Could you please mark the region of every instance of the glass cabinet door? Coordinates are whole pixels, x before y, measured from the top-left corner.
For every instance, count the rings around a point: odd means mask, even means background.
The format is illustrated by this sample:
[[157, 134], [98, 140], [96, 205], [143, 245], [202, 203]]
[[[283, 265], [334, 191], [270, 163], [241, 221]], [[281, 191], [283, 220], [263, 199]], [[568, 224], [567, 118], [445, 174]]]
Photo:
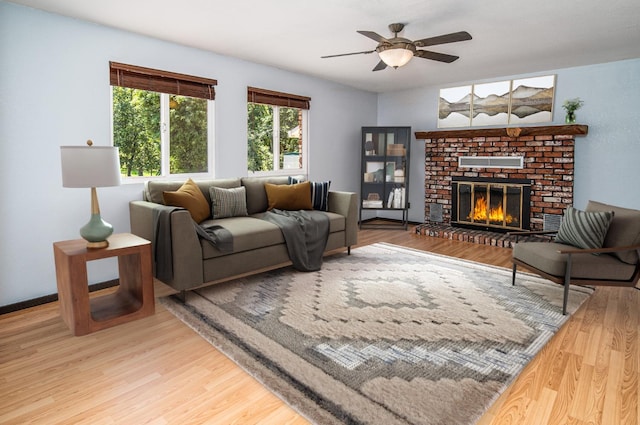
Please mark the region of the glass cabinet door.
[[[362, 127], [361, 209], [386, 210], [399, 210], [405, 213], [408, 206], [408, 175], [410, 131], [410, 127]], [[403, 221], [406, 214], [403, 214]]]

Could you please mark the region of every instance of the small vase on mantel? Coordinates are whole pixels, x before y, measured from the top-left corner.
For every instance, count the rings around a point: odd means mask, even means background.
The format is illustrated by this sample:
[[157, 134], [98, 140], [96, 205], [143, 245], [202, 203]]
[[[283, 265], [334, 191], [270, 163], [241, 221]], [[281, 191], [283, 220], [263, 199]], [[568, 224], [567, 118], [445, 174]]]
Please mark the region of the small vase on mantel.
[[576, 121], [576, 110], [580, 108], [584, 103], [580, 98], [570, 99], [565, 101], [562, 106], [566, 111], [565, 122], [568, 124], [574, 124]]
[[573, 111], [568, 111], [565, 118], [565, 122], [568, 124], [574, 124], [576, 121], [576, 113]]

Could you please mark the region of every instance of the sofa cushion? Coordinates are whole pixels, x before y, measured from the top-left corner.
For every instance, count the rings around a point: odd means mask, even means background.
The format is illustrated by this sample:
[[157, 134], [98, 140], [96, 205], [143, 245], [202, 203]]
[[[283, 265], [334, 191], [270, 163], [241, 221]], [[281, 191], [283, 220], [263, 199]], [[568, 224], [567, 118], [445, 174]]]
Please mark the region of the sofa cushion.
[[[276, 225], [260, 218], [265, 213], [259, 213], [252, 216], [246, 217], [235, 217], [211, 220], [207, 220], [201, 225], [219, 225], [230, 231], [234, 239], [233, 246], [233, 253], [241, 252], [285, 243], [280, 228]], [[339, 214], [329, 212], [325, 212], [329, 219], [329, 233], [345, 232], [346, 227], [346, 221], [345, 217]], [[222, 252], [215, 248], [205, 240], [201, 241], [203, 255], [203, 259], [207, 259], [227, 255], [227, 252]]]
[[248, 177], [242, 178], [241, 183], [246, 189], [247, 199], [247, 213], [250, 215], [267, 211], [268, 207], [268, 202], [266, 192], [264, 186], [265, 183], [276, 184], [288, 184], [288, 176], [279, 176], [277, 177]]
[[245, 187], [229, 188], [222, 188], [211, 186], [209, 189], [212, 208], [212, 218], [216, 219], [220, 218], [242, 216], [247, 216], [246, 197], [246, 191]]
[[[163, 194], [164, 191], [176, 191], [181, 187], [185, 180], [178, 181], [156, 180], [145, 181], [144, 194], [144, 199], [147, 201], [162, 204], [164, 203]], [[242, 186], [240, 178], [231, 178], [229, 179], [214, 179], [196, 180], [194, 181], [198, 186], [209, 203], [211, 203], [209, 191], [209, 187], [212, 186], [227, 188], [238, 187]]]
[[592, 212], [588, 212], [579, 210], [572, 207], [568, 207], [565, 211], [563, 219], [557, 234], [555, 241], [559, 243], [566, 244], [585, 249], [601, 248], [603, 243], [613, 216], [612, 211]]
[[[328, 211], [328, 195], [331, 181], [326, 181], [322, 182], [310, 182], [311, 188], [311, 196], [312, 208], [315, 210], [324, 211]], [[304, 177], [297, 177], [289, 176], [289, 184], [293, 184], [300, 183], [305, 181]]]
[[[614, 217], [611, 223], [602, 247], [611, 247], [628, 246], [640, 244], [640, 210], [631, 209], [613, 206], [594, 201], [589, 201], [585, 211], [614, 211]], [[614, 253], [621, 261], [630, 264], [635, 264], [639, 261], [637, 251], [626, 251]]]
[[177, 191], [163, 191], [164, 204], [186, 208], [195, 222], [199, 223], [201, 222], [210, 216], [210, 209], [209, 204], [199, 187], [194, 183], [192, 179], [188, 179]]
[[304, 182], [302, 183], [287, 185], [276, 185], [268, 183], [264, 185], [268, 201], [268, 209], [295, 210], [308, 210], [312, 209], [310, 188], [310, 182]]
[[346, 221], [345, 217], [339, 214], [330, 212], [324, 212], [329, 218], [329, 233], [333, 233], [343, 231], [346, 229]]
[[[279, 244], [284, 244], [284, 240], [280, 228], [276, 225], [267, 221], [252, 217], [232, 217], [207, 221], [203, 225], [213, 224], [221, 226], [230, 231], [233, 237], [233, 253], [237, 253]], [[228, 254], [219, 250], [206, 241], [201, 241], [203, 252], [203, 260]]]
[[[513, 257], [540, 270], [557, 277], [563, 277], [566, 270], [566, 254], [559, 254], [558, 250], [572, 248], [572, 246], [551, 242], [519, 242], [513, 246]], [[604, 254], [598, 256], [579, 254], [573, 254], [572, 259], [572, 270], [571, 277], [585, 279], [628, 280], [632, 277], [635, 270], [635, 266], [620, 262], [614, 255]]]

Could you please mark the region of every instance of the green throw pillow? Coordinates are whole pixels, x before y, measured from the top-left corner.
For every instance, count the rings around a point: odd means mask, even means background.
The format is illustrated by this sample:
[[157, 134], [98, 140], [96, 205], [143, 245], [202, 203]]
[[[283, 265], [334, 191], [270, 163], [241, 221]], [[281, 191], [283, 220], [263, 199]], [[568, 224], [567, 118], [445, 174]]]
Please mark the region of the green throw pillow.
[[210, 186], [209, 190], [212, 203], [212, 216], [214, 219], [230, 217], [247, 216], [246, 194], [245, 187], [227, 188], [222, 188], [214, 186]]
[[612, 211], [600, 212], [588, 212], [579, 210], [569, 206], [565, 211], [564, 216], [555, 240], [556, 242], [571, 245], [579, 248], [588, 249], [601, 248], [614, 215]]

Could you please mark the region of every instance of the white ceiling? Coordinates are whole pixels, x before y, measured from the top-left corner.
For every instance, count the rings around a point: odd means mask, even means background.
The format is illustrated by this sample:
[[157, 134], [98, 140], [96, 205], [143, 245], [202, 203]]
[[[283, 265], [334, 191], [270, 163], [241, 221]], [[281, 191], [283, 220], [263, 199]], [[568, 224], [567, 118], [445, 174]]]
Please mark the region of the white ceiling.
[[[334, 81], [368, 91], [385, 92], [434, 85], [444, 86], [456, 82], [469, 82], [517, 74], [532, 74], [543, 71], [640, 57], [640, 0], [545, 0], [525, 1], [503, 0], [233, 0], [14, 0], [12, 2], [181, 44]], [[387, 25], [394, 22], [406, 23], [406, 27], [400, 35], [413, 40], [464, 30], [473, 35], [473, 40], [425, 48], [431, 50], [460, 56], [459, 60], [450, 64], [415, 58], [407, 65], [396, 70], [390, 68], [376, 72], [371, 71], [379, 60], [376, 53], [327, 59], [320, 59], [324, 55], [373, 50], [378, 43], [359, 34], [355, 30], [373, 31], [385, 37], [392, 37]]]

